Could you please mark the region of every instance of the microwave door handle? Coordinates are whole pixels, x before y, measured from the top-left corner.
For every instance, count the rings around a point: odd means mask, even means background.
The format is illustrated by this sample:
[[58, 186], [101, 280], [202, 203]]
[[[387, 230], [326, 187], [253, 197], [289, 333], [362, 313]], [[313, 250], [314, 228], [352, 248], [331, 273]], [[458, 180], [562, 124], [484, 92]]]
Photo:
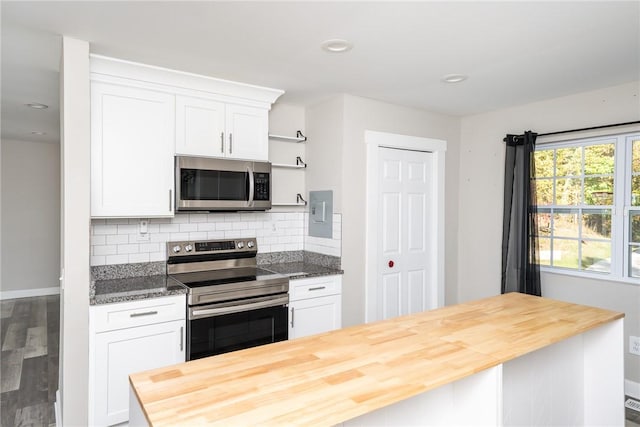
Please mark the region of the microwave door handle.
[[247, 172], [249, 176], [249, 193], [248, 206], [252, 206], [253, 205], [254, 197], [254, 189], [255, 185], [254, 178], [253, 169], [252, 171], [251, 167], [247, 167]]

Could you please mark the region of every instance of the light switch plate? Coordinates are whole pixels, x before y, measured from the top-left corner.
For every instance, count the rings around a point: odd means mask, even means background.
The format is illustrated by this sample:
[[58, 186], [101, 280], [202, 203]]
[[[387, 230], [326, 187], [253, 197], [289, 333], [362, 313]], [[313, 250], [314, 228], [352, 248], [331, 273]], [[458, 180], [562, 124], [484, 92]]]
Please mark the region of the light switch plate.
[[332, 238], [333, 199], [333, 192], [330, 190], [326, 191], [309, 191], [309, 222], [308, 226], [309, 232], [309, 236], [325, 238]]

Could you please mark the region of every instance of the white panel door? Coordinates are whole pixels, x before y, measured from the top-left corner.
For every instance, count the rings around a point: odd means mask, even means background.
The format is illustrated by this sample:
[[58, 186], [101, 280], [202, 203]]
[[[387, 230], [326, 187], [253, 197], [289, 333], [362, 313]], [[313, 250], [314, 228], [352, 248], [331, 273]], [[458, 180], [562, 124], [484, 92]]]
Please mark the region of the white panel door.
[[433, 207], [431, 178], [432, 174], [432, 153], [379, 147], [379, 218], [378, 279], [378, 320], [422, 311], [434, 308], [438, 305], [432, 296], [437, 294], [429, 272], [432, 255], [432, 239], [428, 235], [428, 226]]
[[225, 153], [224, 129], [225, 123], [225, 103], [206, 99], [181, 96], [176, 96], [176, 154], [224, 157]]
[[174, 148], [175, 99], [173, 95], [149, 90], [99, 82], [91, 82], [91, 216], [96, 217], [127, 217], [142, 218], [173, 215], [172, 193], [174, 186], [173, 152]]
[[226, 110], [226, 155], [230, 158], [257, 160], [268, 161], [268, 111], [265, 109], [236, 105], [227, 105]]

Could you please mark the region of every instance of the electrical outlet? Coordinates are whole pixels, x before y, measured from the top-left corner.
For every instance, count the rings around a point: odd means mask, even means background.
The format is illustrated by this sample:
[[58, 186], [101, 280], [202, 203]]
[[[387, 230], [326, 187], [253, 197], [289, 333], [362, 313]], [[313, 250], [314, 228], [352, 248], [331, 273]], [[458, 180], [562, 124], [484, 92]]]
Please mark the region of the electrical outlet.
[[149, 221], [146, 219], [140, 219], [139, 224], [139, 231], [137, 240], [140, 241], [148, 241], [150, 240], [150, 236], [148, 232], [148, 227]]
[[634, 336], [630, 336], [629, 343], [629, 352], [632, 354], [639, 355], [640, 357], [640, 337]]

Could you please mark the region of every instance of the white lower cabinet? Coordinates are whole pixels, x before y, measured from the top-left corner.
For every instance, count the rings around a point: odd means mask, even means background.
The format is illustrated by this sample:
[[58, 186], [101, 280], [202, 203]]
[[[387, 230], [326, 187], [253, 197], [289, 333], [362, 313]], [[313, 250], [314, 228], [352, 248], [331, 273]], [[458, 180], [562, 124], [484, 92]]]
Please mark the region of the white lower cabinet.
[[341, 292], [342, 276], [336, 275], [293, 280], [290, 283], [289, 324], [289, 339], [293, 339], [338, 329], [341, 327]]
[[185, 361], [185, 297], [181, 295], [139, 301], [92, 306], [90, 312], [91, 337], [90, 396], [89, 403], [90, 425], [99, 426], [113, 425], [129, 421], [129, 374], [178, 363]]

